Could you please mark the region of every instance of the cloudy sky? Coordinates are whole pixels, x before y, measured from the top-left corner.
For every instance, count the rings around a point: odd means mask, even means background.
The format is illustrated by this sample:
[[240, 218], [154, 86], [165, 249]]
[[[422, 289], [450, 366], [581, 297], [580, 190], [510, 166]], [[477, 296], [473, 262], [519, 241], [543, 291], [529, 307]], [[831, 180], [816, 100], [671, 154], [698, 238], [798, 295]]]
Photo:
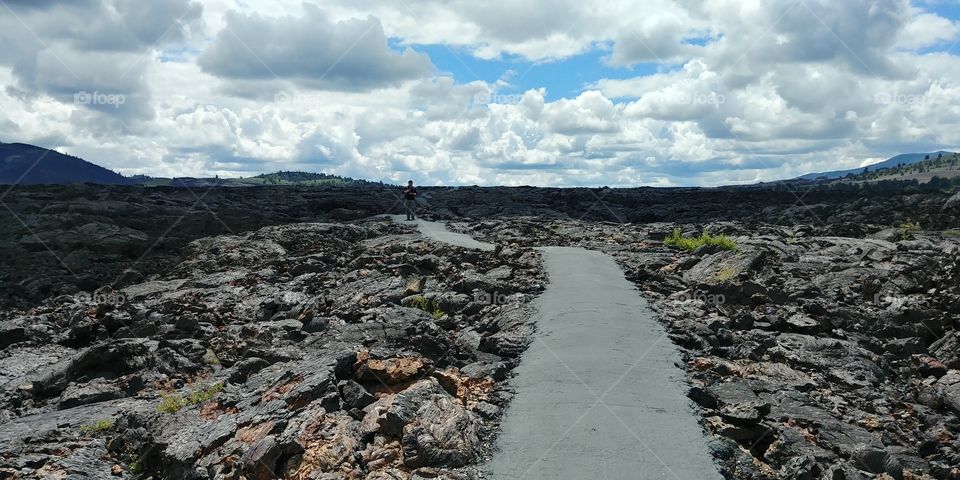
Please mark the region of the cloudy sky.
[[515, 0], [500, 2], [469, 0], [0, 0], [0, 141], [32, 143], [74, 154], [122, 173], [167, 176], [244, 176], [279, 170], [319, 171], [397, 183], [412, 178], [422, 184], [581, 185], [714, 185], [776, 180], [810, 172], [865, 165], [899, 153], [960, 148], [960, 1], [951, 0]]

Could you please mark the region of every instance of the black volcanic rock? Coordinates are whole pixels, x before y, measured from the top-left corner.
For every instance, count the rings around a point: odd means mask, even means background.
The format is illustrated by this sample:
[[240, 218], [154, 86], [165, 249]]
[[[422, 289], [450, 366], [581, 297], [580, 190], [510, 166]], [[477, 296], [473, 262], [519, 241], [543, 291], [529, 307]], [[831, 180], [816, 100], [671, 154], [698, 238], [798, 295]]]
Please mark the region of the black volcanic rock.
[[[909, 183], [811, 186], [800, 206], [792, 190], [777, 186], [698, 189], [423, 188], [421, 215], [451, 219], [450, 228], [498, 244], [496, 252], [472, 252], [424, 241], [406, 226], [368, 218], [397, 207], [394, 188], [214, 188], [198, 190], [117, 186], [15, 187], [4, 200], [11, 210], [0, 209], [0, 335], [0, 456], [0, 475], [28, 476], [43, 464], [50, 475], [68, 472], [106, 478], [115, 462], [125, 476], [133, 463], [157, 478], [306, 477], [323, 472], [346, 478], [462, 478], [487, 452], [491, 432], [510, 396], [503, 383], [534, 333], [525, 305], [542, 283], [537, 245], [573, 245], [611, 253], [654, 308], [686, 363], [692, 391], [727, 478], [869, 478], [882, 472], [891, 477], [944, 479], [960, 477], [960, 373], [957, 353], [960, 307], [960, 241], [935, 231], [958, 227], [957, 211], [941, 209], [953, 193]], [[705, 230], [736, 240], [738, 252], [681, 251], [662, 244], [675, 226], [690, 235]], [[907, 240], [898, 227], [908, 220], [924, 228]], [[506, 296], [507, 303], [481, 301], [485, 288]], [[114, 423], [99, 433], [89, 425], [106, 418]], [[174, 412], [156, 411], [166, 401]]]
[[[257, 187], [241, 189], [224, 187], [195, 189], [160, 187], [71, 185], [67, 186], [15, 186], [2, 201], [9, 208], [0, 208], [0, 305], [26, 308], [49, 296], [87, 294], [103, 286], [121, 287], [143, 281], [153, 274], [163, 272], [180, 262], [184, 246], [197, 239], [224, 233], [241, 233], [266, 226], [316, 220], [341, 215], [339, 209], [348, 208], [362, 217], [386, 213], [393, 207], [399, 211], [395, 190], [378, 186], [358, 187]], [[312, 258], [297, 267], [303, 272], [324, 270], [324, 258]]]
[[[468, 251], [427, 241], [408, 226], [381, 219], [349, 224], [305, 223], [274, 226], [240, 234], [205, 238], [190, 243], [183, 261], [148, 281], [88, 298], [57, 296], [0, 324], [11, 337], [0, 350], [0, 477], [69, 476], [88, 478], [132, 477], [175, 478], [477, 478], [475, 466], [490, 452], [490, 441], [506, 403], [504, 377], [516, 362], [479, 349], [480, 342], [494, 333], [473, 328], [480, 323], [510, 325], [510, 331], [496, 332], [500, 341], [522, 346], [528, 334], [521, 311], [543, 283], [536, 250], [516, 250], [510, 255]], [[510, 281], [499, 286], [513, 301], [507, 306], [460, 302], [454, 286], [466, 271], [497, 272], [511, 269]], [[441, 329], [434, 314], [400, 303], [409, 278], [424, 278], [422, 294], [443, 301], [450, 321]], [[305, 272], [301, 264], [321, 260], [324, 268]], [[499, 365], [488, 374], [475, 368], [482, 362]], [[322, 329], [303, 329], [315, 319], [324, 319]], [[477, 335], [477, 342], [458, 341], [467, 335]], [[64, 334], [81, 326], [85, 335]], [[434, 255], [430, 263], [419, 262], [425, 255]]]
[[37, 146], [16, 143], [8, 144], [0, 143], [0, 184], [14, 184], [23, 185], [84, 183], [120, 185], [135, 183], [117, 173], [81, 159]]
[[957, 193], [946, 201], [943, 206], [943, 210], [960, 210], [960, 193]]
[[[731, 442], [738, 448], [715, 448], [726, 478], [739, 480], [765, 478], [960, 478], [960, 447], [954, 434], [960, 427], [960, 364], [957, 359], [960, 293], [960, 240], [922, 231], [912, 240], [885, 241], [863, 237], [880, 229], [854, 211], [877, 203], [906, 204], [919, 200], [896, 197], [836, 206], [842, 215], [862, 221], [857, 225], [714, 222], [675, 225], [685, 232], [709, 231], [726, 234], [740, 246], [736, 252], [682, 251], [663, 246], [663, 235], [675, 227], [667, 224], [625, 224], [526, 217], [454, 223], [453, 228], [503, 246], [568, 245], [602, 250], [614, 256], [659, 314], [669, 336], [682, 351], [691, 385], [689, 397], [700, 406], [705, 429], [721, 446]], [[931, 196], [930, 207], [942, 203], [943, 193]]]

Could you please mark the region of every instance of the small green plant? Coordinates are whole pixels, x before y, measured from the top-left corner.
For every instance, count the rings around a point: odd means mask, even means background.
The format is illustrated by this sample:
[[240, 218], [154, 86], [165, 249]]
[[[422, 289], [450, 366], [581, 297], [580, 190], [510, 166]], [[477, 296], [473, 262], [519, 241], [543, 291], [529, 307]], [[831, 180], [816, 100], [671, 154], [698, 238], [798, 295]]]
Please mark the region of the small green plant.
[[702, 246], [714, 246], [724, 250], [729, 250], [733, 251], [738, 249], [736, 242], [724, 235], [712, 235], [705, 231], [698, 237], [684, 237], [680, 228], [675, 228], [671, 234], [664, 241], [664, 245], [678, 248], [689, 251], [693, 251]]
[[133, 475], [138, 476], [144, 472], [143, 466], [139, 454], [133, 449], [128, 446], [126, 454], [129, 459], [129, 462], [127, 466], [127, 470]]
[[900, 241], [907, 240], [913, 240], [916, 236], [916, 235], [922, 231], [921, 227], [918, 223], [907, 221], [909, 222], [902, 223], [898, 228], [898, 237]]
[[943, 232], [943, 236], [947, 238], [960, 238], [960, 229], [951, 229]]
[[176, 393], [168, 395], [164, 395], [156, 411], [163, 413], [175, 413], [187, 406], [190, 403], [179, 394]]
[[714, 274], [714, 279], [719, 282], [724, 282], [728, 281], [732, 279], [736, 276], [736, 271], [732, 268], [728, 267], [722, 269]]
[[91, 425], [81, 425], [81, 432], [88, 434], [97, 433], [105, 431], [111, 428], [113, 424], [112, 420], [108, 419], [104, 419], [98, 421]]
[[212, 349], [207, 349], [207, 350], [202, 359], [205, 364], [213, 366], [217, 366], [221, 365], [220, 360], [216, 354]]
[[191, 389], [186, 399], [178, 393], [169, 394], [164, 396], [157, 408], [157, 411], [163, 413], [175, 413], [187, 406], [204, 403], [212, 399], [225, 388], [223, 383], [217, 383], [209, 387], [196, 390]]
[[221, 383], [217, 383], [207, 388], [191, 392], [189, 398], [190, 404], [194, 405], [207, 402], [213, 398], [224, 389], [224, 385]]
[[430, 301], [425, 298], [425, 297], [421, 295], [417, 295], [411, 299], [410, 303], [412, 307], [418, 308], [425, 311], [428, 311], [430, 305]]
[[422, 296], [418, 295], [411, 300], [411, 306], [422, 310], [432, 315], [436, 319], [442, 318], [445, 314], [436, 302], [429, 300]]

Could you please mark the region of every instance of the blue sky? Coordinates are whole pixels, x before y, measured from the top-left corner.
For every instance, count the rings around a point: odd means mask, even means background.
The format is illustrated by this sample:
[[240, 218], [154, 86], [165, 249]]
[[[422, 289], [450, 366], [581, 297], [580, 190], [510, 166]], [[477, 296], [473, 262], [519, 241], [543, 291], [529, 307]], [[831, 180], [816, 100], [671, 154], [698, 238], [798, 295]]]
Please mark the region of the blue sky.
[[[79, 2], [6, 2], [0, 17], [0, 105], [0, 141], [34, 143], [64, 151], [127, 174], [170, 176], [244, 176], [279, 170], [317, 171], [392, 182], [415, 178], [420, 184], [589, 185], [724, 185], [779, 180], [812, 172], [861, 167], [901, 153], [960, 149], [960, 2], [926, 0], [700, 0], [607, 0], [602, 9], [577, 0], [517, 0], [508, 4], [462, 0], [406, 0], [402, 9], [392, 0], [174, 0], [147, 2], [134, 9], [122, 0], [86, 0]], [[98, 105], [97, 98], [123, 98], [120, 105]]]
[[928, 11], [947, 18], [955, 19], [960, 18], [960, 3], [958, 3], [954, 0], [938, 0], [940, 1], [927, 2], [923, 2], [917, 5]]
[[[933, 2], [921, 4], [923, 9], [929, 12], [948, 19], [955, 20], [960, 19], [960, 4], [954, 0], [941, 0]], [[948, 52], [954, 54], [960, 53], [960, 42], [954, 39], [939, 42], [936, 44], [921, 50], [922, 53]]]
[[502, 78], [510, 85], [497, 91], [506, 95], [522, 93], [530, 89], [546, 88], [546, 101], [552, 101], [562, 98], [574, 98], [590, 85], [601, 79], [625, 79], [654, 73], [677, 66], [661, 66], [647, 63], [629, 67], [611, 67], [603, 60], [610, 55], [609, 48], [597, 46], [589, 52], [562, 59], [538, 61], [534, 62], [517, 55], [505, 55], [501, 58], [490, 60], [477, 58], [467, 49], [442, 45], [413, 45], [413, 49], [428, 55], [441, 74], [450, 75], [459, 83], [467, 83], [478, 80], [493, 84]]

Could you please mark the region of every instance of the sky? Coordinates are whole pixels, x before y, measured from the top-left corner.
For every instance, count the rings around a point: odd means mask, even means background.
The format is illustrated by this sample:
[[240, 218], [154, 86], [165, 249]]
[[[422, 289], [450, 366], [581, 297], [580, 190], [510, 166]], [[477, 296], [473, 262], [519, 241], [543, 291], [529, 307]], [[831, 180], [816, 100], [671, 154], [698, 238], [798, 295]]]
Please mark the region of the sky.
[[742, 184], [791, 178], [810, 172], [860, 167], [902, 153], [960, 149], [960, 0], [513, 0], [506, 2], [467, 0], [0, 0], [0, 141], [31, 143], [75, 155], [127, 175], [237, 177], [281, 170], [315, 171], [394, 183], [412, 179], [422, 185], [657, 186]]

